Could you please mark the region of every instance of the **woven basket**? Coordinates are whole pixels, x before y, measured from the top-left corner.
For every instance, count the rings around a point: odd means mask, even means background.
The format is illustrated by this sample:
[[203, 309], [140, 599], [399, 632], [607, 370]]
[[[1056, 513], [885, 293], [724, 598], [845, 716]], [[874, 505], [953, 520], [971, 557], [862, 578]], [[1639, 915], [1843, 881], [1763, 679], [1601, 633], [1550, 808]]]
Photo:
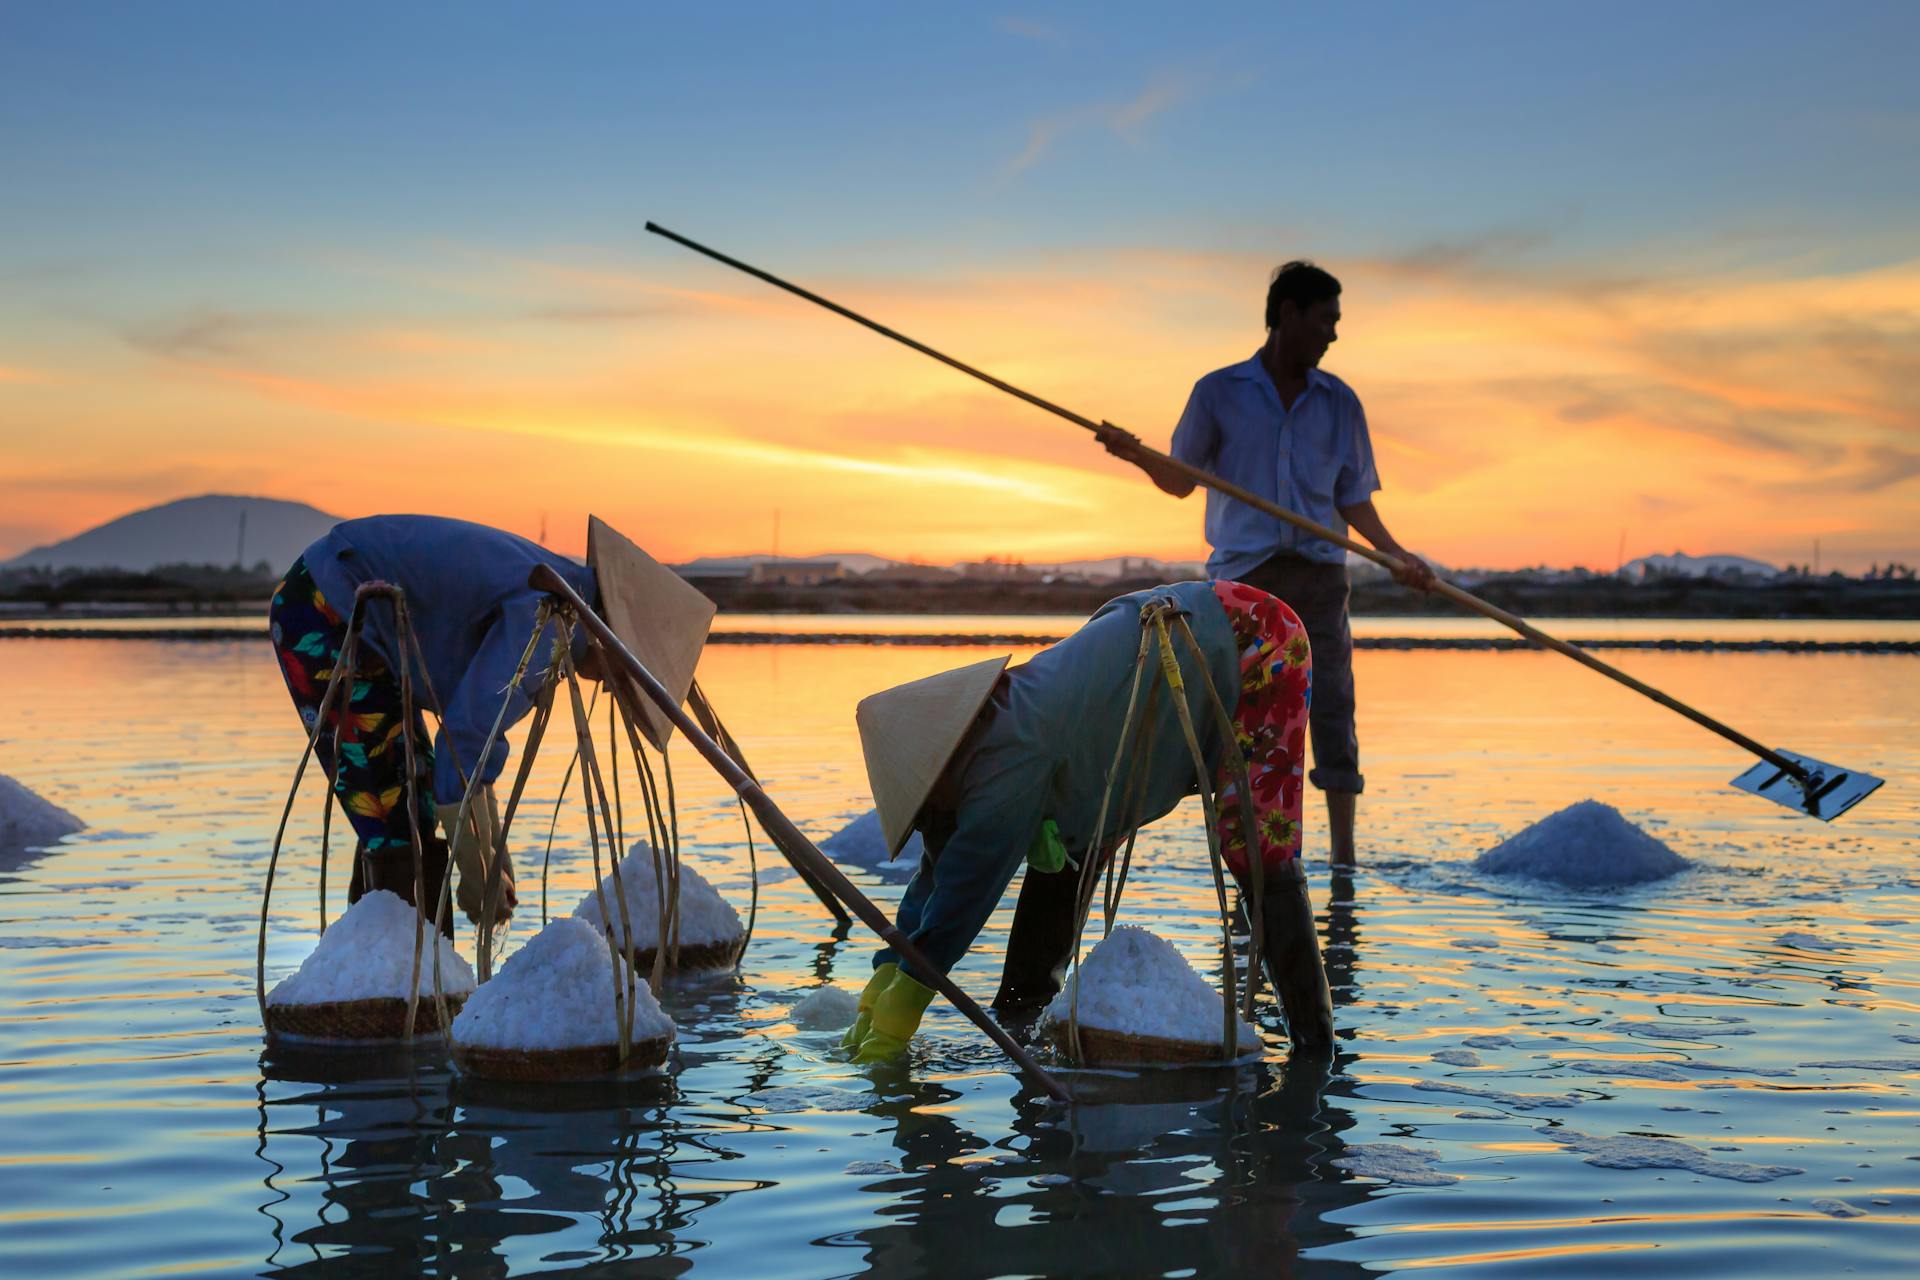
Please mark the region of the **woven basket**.
[[[1203, 1042], [1117, 1032], [1080, 1023], [1079, 1034], [1083, 1065], [1099, 1066], [1143, 1064], [1217, 1064], [1227, 1060], [1222, 1057], [1220, 1040], [1216, 1038]], [[1066, 1022], [1054, 1022], [1049, 1027], [1051, 1036], [1062, 1051], [1071, 1057], [1072, 1051]]]
[[[269, 1036], [284, 1036], [313, 1041], [381, 1041], [405, 1039], [407, 1001], [393, 996], [350, 1001], [268, 1004], [265, 1010], [265, 1025]], [[443, 1030], [436, 1001], [430, 993], [423, 993], [417, 1004], [413, 1025], [414, 1036], [436, 1035]], [[450, 994], [445, 997], [449, 1019], [458, 1014], [467, 996]]]
[[[682, 944], [678, 949], [678, 964], [671, 964], [673, 954], [669, 953], [668, 972], [686, 972], [730, 969], [734, 967], [744, 949], [746, 938], [700, 944]], [[642, 947], [632, 954], [635, 969], [643, 975], [652, 971], [658, 947]]]
[[[489, 1079], [523, 1082], [549, 1082], [615, 1075], [621, 1071], [616, 1044], [537, 1050], [515, 1050], [456, 1043], [451, 1044], [452, 1059], [462, 1073]], [[634, 1041], [624, 1070], [636, 1070], [658, 1066], [665, 1060], [672, 1039], [671, 1035]]]

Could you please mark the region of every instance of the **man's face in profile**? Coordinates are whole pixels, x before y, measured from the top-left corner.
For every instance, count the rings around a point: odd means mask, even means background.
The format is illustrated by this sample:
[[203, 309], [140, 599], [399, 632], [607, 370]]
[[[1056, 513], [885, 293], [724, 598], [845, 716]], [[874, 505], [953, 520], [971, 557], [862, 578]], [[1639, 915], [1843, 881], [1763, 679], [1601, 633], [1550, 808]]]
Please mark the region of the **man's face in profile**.
[[1329, 346], [1337, 340], [1337, 327], [1341, 316], [1340, 301], [1337, 295], [1302, 309], [1287, 301], [1281, 304], [1279, 333], [1283, 355], [1297, 360], [1309, 368], [1317, 367]]

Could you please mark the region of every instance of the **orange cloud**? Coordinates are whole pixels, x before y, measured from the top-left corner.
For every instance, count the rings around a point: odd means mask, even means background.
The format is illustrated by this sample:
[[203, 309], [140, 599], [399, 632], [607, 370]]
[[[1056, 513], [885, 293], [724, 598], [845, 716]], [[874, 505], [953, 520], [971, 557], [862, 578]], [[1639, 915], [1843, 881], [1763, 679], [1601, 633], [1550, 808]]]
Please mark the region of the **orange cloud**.
[[[73, 488], [34, 518], [75, 528], [129, 506], [112, 476], [149, 476], [156, 456], [185, 458], [179, 481], [284, 494], [342, 513], [432, 509], [521, 528], [576, 529], [596, 509], [671, 557], [765, 548], [778, 510], [784, 551], [863, 550], [939, 561], [999, 554], [1039, 561], [1116, 553], [1200, 555], [1200, 503], [1169, 501], [1073, 427], [814, 308], [702, 262], [589, 263], [491, 259], [462, 252], [398, 268], [357, 264], [384, 300], [363, 318], [189, 312], [130, 334], [130, 346], [57, 353], [87, 379], [21, 384], [9, 392], [22, 465], [101, 477], [82, 499]], [[1564, 269], [1488, 269], [1484, 252], [1440, 247], [1404, 257], [1331, 264], [1347, 281], [1342, 339], [1327, 360], [1366, 401], [1387, 488], [1380, 503], [1400, 537], [1451, 565], [1610, 564], [1625, 529], [1629, 553], [1680, 548], [1802, 559], [1817, 536], [1829, 564], [1916, 557], [1912, 514], [1920, 478], [1920, 262], [1841, 274], [1698, 273], [1607, 279]], [[806, 284], [1038, 393], [1165, 443], [1195, 377], [1254, 350], [1267, 262], [1243, 255], [1090, 250], [915, 279], [819, 274]]]

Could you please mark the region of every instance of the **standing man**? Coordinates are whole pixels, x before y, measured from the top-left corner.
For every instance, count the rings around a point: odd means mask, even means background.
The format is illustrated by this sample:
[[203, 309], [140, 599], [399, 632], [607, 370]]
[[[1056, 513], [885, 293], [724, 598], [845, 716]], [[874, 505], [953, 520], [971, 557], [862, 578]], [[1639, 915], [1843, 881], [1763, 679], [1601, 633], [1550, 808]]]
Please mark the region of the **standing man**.
[[[1307, 261], [1290, 261], [1275, 272], [1265, 302], [1266, 344], [1250, 359], [1210, 373], [1198, 381], [1173, 436], [1171, 455], [1341, 532], [1350, 525], [1378, 549], [1400, 559], [1395, 580], [1424, 592], [1434, 586], [1433, 570], [1391, 536], [1370, 496], [1381, 487], [1361, 402], [1347, 384], [1317, 367], [1338, 334], [1341, 285], [1333, 275]], [[1345, 550], [1236, 500], [1209, 490], [1205, 518], [1210, 577], [1240, 581], [1285, 600], [1305, 623], [1313, 653], [1310, 722], [1315, 764], [1309, 779], [1327, 796], [1331, 860], [1336, 867], [1353, 865], [1356, 798], [1364, 788], [1356, 736]], [[1111, 428], [1102, 436], [1110, 452], [1141, 467], [1161, 490], [1180, 498], [1192, 492], [1194, 482], [1139, 452], [1138, 439]]]

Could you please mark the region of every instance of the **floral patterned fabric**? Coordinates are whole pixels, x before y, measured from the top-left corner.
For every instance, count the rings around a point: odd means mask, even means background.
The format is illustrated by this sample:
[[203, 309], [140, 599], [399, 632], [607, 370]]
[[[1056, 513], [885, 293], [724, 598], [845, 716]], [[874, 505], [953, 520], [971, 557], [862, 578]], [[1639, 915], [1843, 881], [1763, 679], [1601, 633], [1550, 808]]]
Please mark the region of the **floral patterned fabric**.
[[[1275, 596], [1238, 582], [1217, 579], [1212, 585], [1232, 627], [1241, 655], [1240, 695], [1234, 717], [1237, 738], [1247, 764], [1263, 865], [1270, 868], [1298, 856], [1301, 847], [1305, 741], [1311, 695], [1312, 657], [1306, 629], [1295, 612]], [[1221, 849], [1230, 868], [1243, 879], [1248, 869], [1248, 842], [1244, 833], [1237, 783], [1229, 763], [1223, 759], [1215, 783]]]
[[[314, 753], [326, 776], [334, 775], [337, 745], [338, 772], [335, 795], [355, 832], [372, 853], [393, 846], [412, 847], [405, 802], [406, 746], [402, 736], [402, 700], [399, 682], [368, 644], [362, 643], [345, 714], [318, 737]], [[305, 728], [312, 730], [346, 635], [346, 622], [323, 597], [302, 559], [297, 559], [273, 595], [269, 616], [271, 636], [285, 681]], [[416, 706], [413, 730], [421, 834], [430, 835], [433, 829], [432, 742]]]

